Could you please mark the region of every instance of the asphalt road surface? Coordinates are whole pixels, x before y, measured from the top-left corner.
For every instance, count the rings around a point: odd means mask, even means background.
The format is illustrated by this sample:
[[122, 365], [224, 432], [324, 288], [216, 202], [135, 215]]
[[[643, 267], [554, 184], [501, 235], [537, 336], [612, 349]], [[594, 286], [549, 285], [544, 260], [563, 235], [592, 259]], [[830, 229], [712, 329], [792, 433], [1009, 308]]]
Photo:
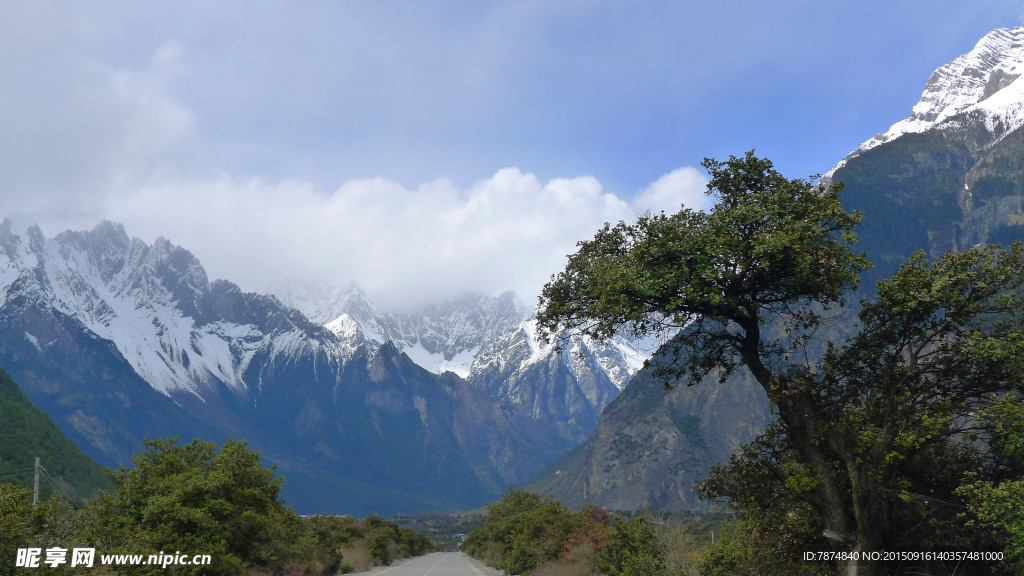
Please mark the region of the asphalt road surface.
[[438, 552], [404, 561], [397, 562], [392, 566], [378, 568], [372, 571], [360, 574], [376, 576], [496, 576], [502, 573], [486, 566], [459, 552]]

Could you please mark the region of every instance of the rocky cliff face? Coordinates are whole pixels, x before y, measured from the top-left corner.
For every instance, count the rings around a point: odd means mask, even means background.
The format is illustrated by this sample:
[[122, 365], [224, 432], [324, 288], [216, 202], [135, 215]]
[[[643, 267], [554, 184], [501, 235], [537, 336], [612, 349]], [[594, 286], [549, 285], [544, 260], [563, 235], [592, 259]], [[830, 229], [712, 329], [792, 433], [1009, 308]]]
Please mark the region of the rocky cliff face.
[[527, 485], [531, 489], [552, 494], [560, 501], [572, 507], [595, 504], [614, 510], [664, 510], [699, 509], [707, 505], [696, 494], [695, 485], [704, 479], [712, 466], [725, 461], [741, 445], [754, 439], [769, 422], [768, 402], [761, 388], [744, 373], [738, 373], [722, 384], [709, 381], [690, 387], [681, 384], [666, 392], [662, 382], [653, 379], [650, 369], [644, 369], [633, 378], [622, 394], [605, 409], [595, 432], [585, 443], [563, 456]]

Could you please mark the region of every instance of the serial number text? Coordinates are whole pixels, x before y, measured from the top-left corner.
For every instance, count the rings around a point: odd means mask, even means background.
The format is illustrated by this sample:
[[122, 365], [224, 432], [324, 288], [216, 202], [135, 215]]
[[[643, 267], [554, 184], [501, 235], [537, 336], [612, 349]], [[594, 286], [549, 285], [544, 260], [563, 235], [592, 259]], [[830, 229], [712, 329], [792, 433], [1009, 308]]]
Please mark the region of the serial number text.
[[841, 551], [803, 552], [803, 561], [898, 561], [903, 562], [926, 561], [951, 561], [955, 562], [968, 561], [1002, 561], [1004, 556], [1003, 552], [979, 551], [853, 551]]

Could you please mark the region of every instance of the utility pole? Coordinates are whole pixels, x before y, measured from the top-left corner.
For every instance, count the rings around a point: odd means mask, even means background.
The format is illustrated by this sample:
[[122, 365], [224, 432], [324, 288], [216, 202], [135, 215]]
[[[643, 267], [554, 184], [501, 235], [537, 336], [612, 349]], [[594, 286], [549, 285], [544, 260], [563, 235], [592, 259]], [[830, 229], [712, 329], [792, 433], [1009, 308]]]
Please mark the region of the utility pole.
[[35, 460], [34, 473], [34, 483], [33, 502], [33, 506], [36, 506], [39, 498], [39, 491], [40, 469], [41, 467], [40, 462], [40, 458], [36, 456]]

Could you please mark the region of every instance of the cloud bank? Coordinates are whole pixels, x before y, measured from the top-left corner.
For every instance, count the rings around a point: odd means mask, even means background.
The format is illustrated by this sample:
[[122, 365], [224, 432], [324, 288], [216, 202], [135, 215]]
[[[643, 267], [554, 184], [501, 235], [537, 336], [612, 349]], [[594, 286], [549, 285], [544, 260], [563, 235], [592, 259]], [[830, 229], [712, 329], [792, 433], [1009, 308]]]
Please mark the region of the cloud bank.
[[660, 178], [631, 203], [605, 191], [594, 177], [557, 178], [545, 182], [517, 168], [507, 168], [462, 190], [443, 179], [411, 189], [382, 178], [348, 181], [332, 193], [318, 190], [309, 182], [296, 180], [270, 182], [261, 178], [192, 180], [167, 175], [137, 189], [109, 195], [103, 203], [102, 217], [125, 224], [129, 232], [151, 242], [157, 233], [195, 252], [212, 276], [230, 279], [248, 289], [260, 289], [274, 283], [298, 280], [358, 281], [376, 299], [388, 308], [404, 308], [469, 292], [497, 293], [512, 289], [532, 305], [541, 286], [561, 268], [579, 240], [590, 238], [602, 223], [633, 219], [639, 212], [657, 209], [675, 210], [702, 197], [705, 181], [693, 168], [680, 169]]

